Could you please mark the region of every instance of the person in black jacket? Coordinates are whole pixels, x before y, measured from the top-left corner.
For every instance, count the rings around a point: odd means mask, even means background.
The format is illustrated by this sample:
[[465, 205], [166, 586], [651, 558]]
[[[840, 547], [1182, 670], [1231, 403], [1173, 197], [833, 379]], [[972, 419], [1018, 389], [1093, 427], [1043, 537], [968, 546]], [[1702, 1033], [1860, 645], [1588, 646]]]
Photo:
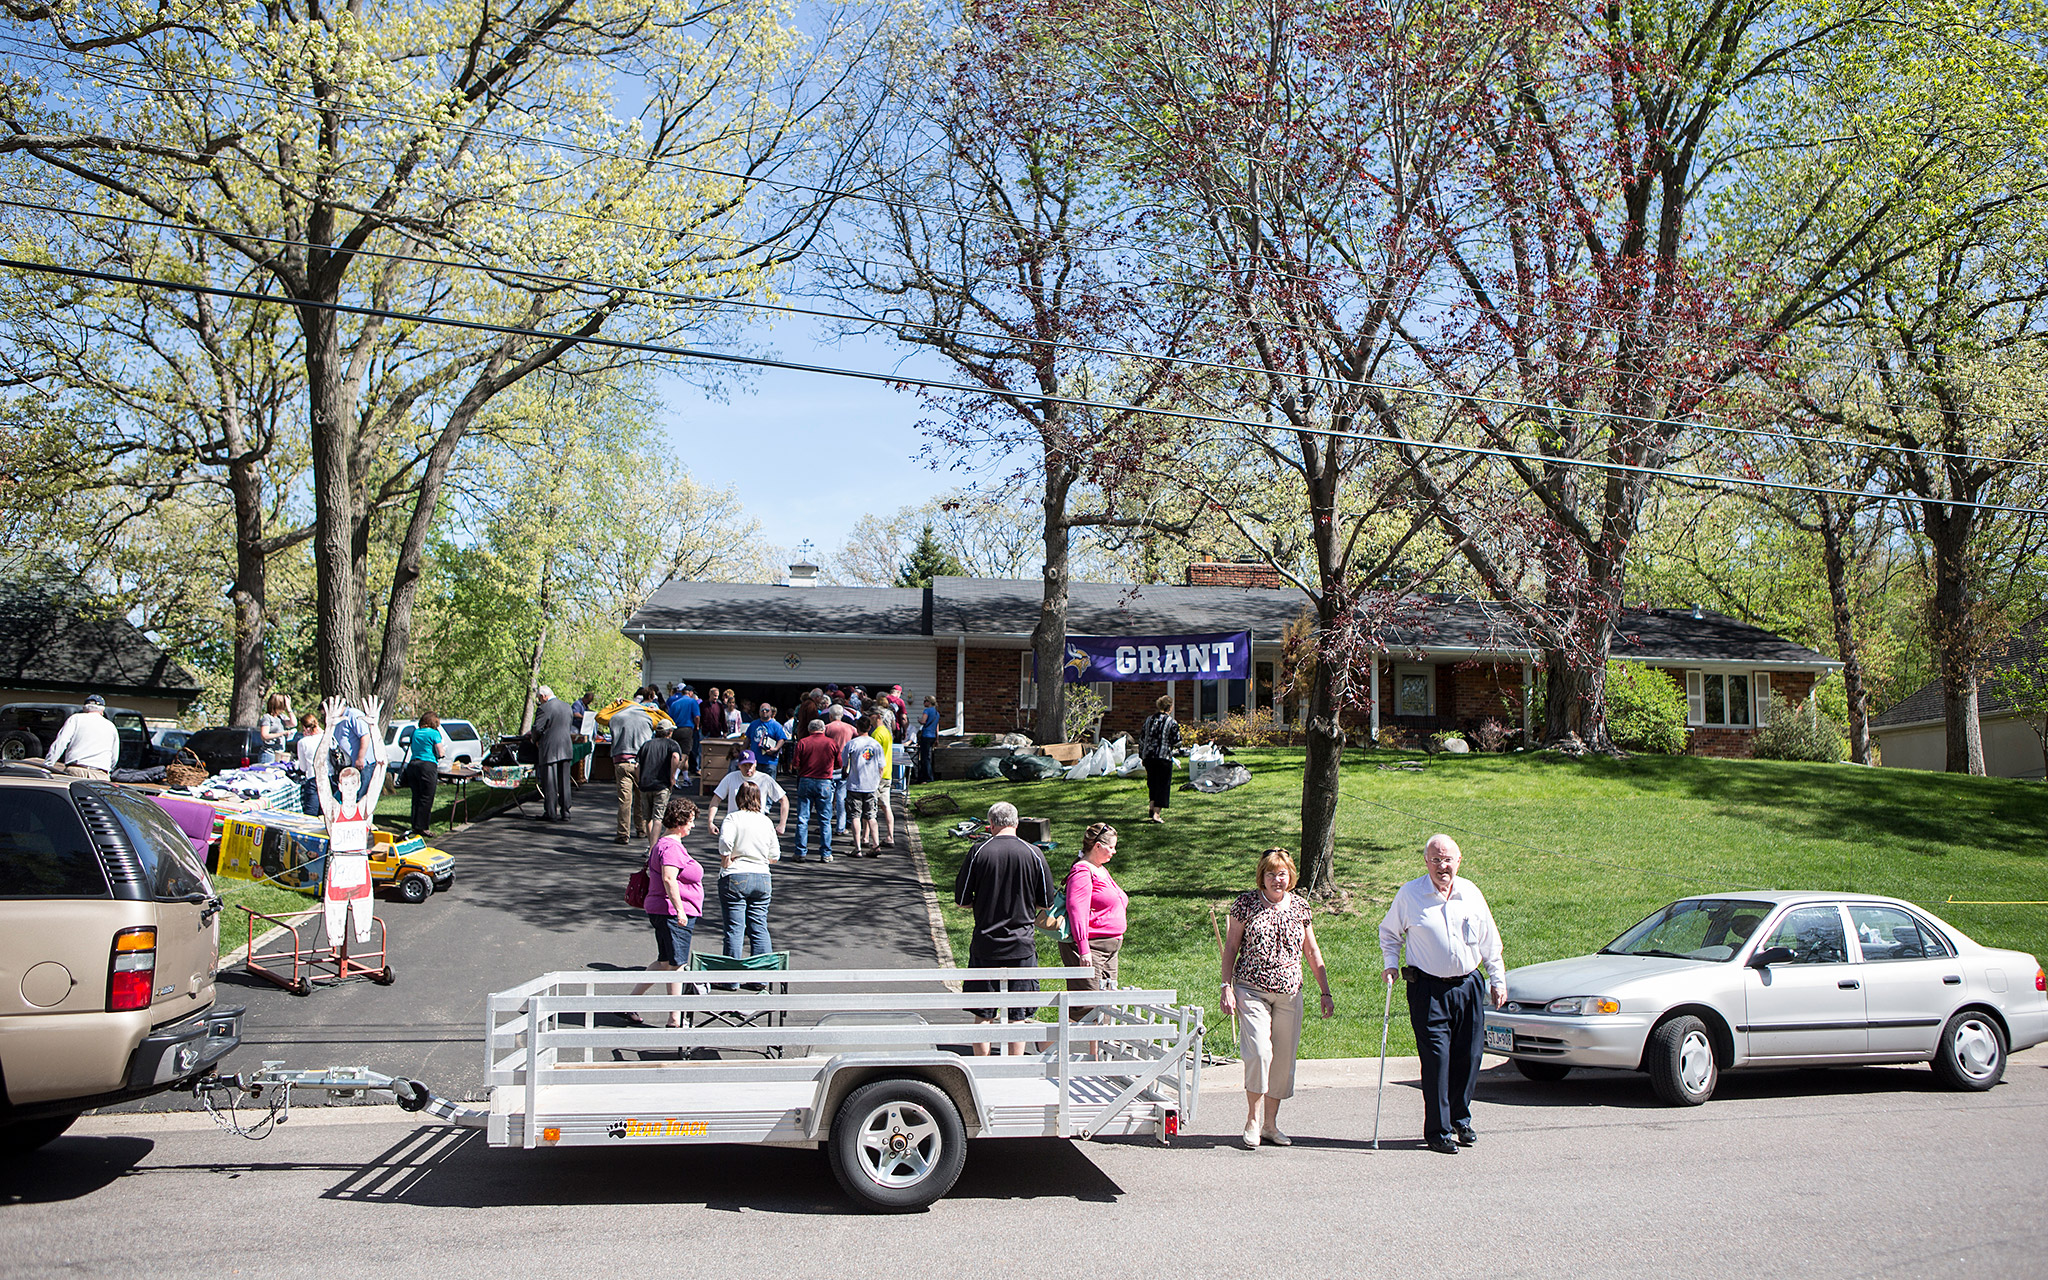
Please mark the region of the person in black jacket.
[[543, 818], [548, 821], [565, 822], [569, 819], [569, 766], [573, 751], [572, 739], [573, 725], [569, 704], [556, 698], [551, 688], [544, 685], [538, 689], [539, 704], [536, 710], [531, 735], [538, 747], [538, 771], [543, 801]]
[[1157, 700], [1155, 713], [1146, 720], [1140, 732], [1139, 751], [1147, 775], [1150, 809], [1149, 822], [1164, 823], [1163, 811], [1170, 805], [1174, 765], [1174, 754], [1181, 742], [1180, 729], [1172, 714], [1173, 706], [1171, 696], [1163, 695]]

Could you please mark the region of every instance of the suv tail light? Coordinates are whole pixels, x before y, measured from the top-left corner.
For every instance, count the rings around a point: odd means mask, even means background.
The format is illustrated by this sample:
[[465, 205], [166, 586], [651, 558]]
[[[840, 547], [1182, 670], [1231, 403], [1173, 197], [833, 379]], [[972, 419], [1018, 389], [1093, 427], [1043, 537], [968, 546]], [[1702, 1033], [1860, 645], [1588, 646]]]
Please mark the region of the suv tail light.
[[239, 768], [248, 768], [252, 763], [252, 758], [246, 754], [240, 761]]
[[2048, 969], [2037, 968], [2035, 983], [2037, 992], [2048, 992]]
[[152, 927], [135, 927], [119, 931], [114, 938], [109, 983], [107, 1009], [113, 1012], [140, 1010], [150, 1007], [153, 993], [156, 952], [156, 930]]

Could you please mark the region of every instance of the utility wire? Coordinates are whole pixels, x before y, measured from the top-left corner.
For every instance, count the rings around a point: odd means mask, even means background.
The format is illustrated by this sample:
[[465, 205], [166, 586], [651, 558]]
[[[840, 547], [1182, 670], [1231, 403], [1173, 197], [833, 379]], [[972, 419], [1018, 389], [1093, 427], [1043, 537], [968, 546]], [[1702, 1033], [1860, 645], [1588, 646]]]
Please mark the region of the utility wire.
[[[683, 293], [671, 290], [601, 281], [592, 278], [363, 248], [361, 256], [448, 269], [471, 270], [543, 282], [642, 295], [699, 306], [734, 307], [896, 329], [943, 331], [975, 338], [1028, 342], [1033, 346], [1168, 363], [1176, 366], [1261, 376], [1269, 372], [1259, 367], [1190, 357], [1157, 355], [1126, 348], [1059, 339], [1029, 339], [909, 320], [875, 320], [858, 315], [747, 299]], [[2048, 461], [1912, 447], [1730, 425], [1714, 414], [1676, 421], [1581, 406], [1542, 405], [1509, 397], [1406, 386], [1316, 374], [1289, 375], [1315, 385], [1372, 390], [1390, 394], [1418, 394], [1453, 397], [1459, 401], [1512, 410], [1559, 414], [1655, 426], [1673, 426], [1776, 441], [1792, 441], [1913, 456], [1953, 458], [2015, 466], [2048, 468]], [[1, 198], [0, 205], [67, 217], [91, 218], [150, 228], [197, 233], [203, 230], [192, 225]], [[314, 247], [308, 242], [237, 231], [239, 239], [288, 247]]]
[[[684, 346], [594, 335], [582, 336], [479, 320], [437, 316], [347, 303], [289, 299], [251, 291], [0, 257], [0, 267], [141, 287], [153, 287], [297, 308], [306, 308], [604, 348], [907, 385], [989, 399], [1013, 399], [1265, 431], [1278, 431], [1389, 444], [1408, 448], [1688, 481], [1737, 489], [1747, 487], [1826, 494], [1918, 504], [1926, 499], [1783, 481], [1672, 471], [1640, 465], [1560, 457], [1503, 449], [1378, 434], [1257, 422], [1211, 414], [1032, 392], [1014, 392], [920, 376], [812, 364]], [[2048, 510], [1975, 502], [1944, 501], [1948, 507], [2048, 518]], [[1424, 388], [1420, 394], [1459, 398], [1457, 393]]]

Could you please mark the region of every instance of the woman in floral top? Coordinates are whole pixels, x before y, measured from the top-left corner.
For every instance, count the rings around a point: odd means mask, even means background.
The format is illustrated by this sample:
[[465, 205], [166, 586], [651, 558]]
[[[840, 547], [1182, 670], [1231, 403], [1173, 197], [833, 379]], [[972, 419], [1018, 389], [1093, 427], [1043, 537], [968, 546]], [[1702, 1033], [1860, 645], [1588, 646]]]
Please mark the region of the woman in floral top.
[[1285, 849], [1268, 849], [1258, 863], [1257, 889], [1240, 895], [1232, 904], [1222, 958], [1222, 1012], [1237, 1017], [1248, 1109], [1242, 1142], [1250, 1150], [1261, 1145], [1290, 1146], [1292, 1140], [1276, 1126], [1280, 1101], [1292, 1095], [1303, 1013], [1302, 963], [1306, 957], [1321, 991], [1320, 1014], [1326, 1019], [1334, 1014], [1334, 1004], [1307, 902], [1291, 892], [1298, 875], [1294, 861]]

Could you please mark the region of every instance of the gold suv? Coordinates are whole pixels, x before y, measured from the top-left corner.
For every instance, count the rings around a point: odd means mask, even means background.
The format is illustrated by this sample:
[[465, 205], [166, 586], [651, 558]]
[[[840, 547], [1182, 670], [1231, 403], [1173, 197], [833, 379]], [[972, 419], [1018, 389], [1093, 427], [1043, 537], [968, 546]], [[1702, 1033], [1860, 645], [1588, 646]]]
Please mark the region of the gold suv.
[[207, 1072], [239, 1043], [242, 1009], [214, 1007], [220, 901], [181, 830], [142, 792], [106, 783], [56, 776], [34, 765], [0, 765], [0, 1090], [0, 1155], [22, 1155], [56, 1138], [85, 1110], [182, 1086]]

